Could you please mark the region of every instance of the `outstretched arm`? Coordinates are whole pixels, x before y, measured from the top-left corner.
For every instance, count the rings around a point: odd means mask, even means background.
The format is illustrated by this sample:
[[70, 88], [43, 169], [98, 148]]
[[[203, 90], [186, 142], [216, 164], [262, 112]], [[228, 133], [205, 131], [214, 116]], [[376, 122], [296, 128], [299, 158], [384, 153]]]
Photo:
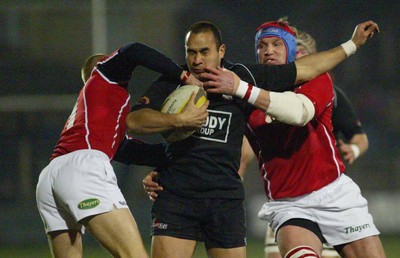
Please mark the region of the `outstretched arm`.
[[184, 70], [177, 64], [163, 53], [151, 47], [144, 44], [135, 42], [136, 43], [131, 43], [123, 47], [111, 54], [109, 58], [104, 60], [104, 62], [99, 63], [98, 67], [99, 71], [106, 75], [109, 80], [120, 83], [124, 82], [128, 82], [131, 77], [133, 70], [139, 65], [162, 74], [171, 79], [179, 79], [186, 84], [202, 85], [202, 83], [195, 78], [191, 73]]
[[[354, 53], [356, 49], [364, 45], [368, 38], [373, 36], [376, 31], [379, 31], [378, 25], [371, 21], [367, 21], [358, 25], [355, 30], [351, 39], [347, 42], [337, 47], [330, 50], [320, 52], [306, 56], [296, 60], [295, 62], [297, 73], [296, 78], [294, 83], [296, 84], [308, 81], [323, 73], [330, 71], [339, 63], [346, 59], [346, 57]], [[246, 92], [249, 92], [249, 87], [245, 86], [247, 83], [240, 87], [241, 80], [235, 73], [221, 68], [216, 69], [208, 68], [209, 73], [202, 73], [200, 78], [205, 81], [203, 86], [211, 93], [221, 93], [231, 95], [235, 95], [241, 98], [247, 97]], [[267, 78], [269, 73], [264, 73]], [[260, 64], [260, 66], [266, 66], [261, 64]]]
[[351, 39], [347, 42], [339, 46], [329, 50], [320, 52], [310, 55], [305, 56], [296, 60], [295, 62], [297, 70], [296, 84], [302, 83], [310, 80], [314, 78], [320, 74], [327, 72], [331, 70], [341, 62], [345, 60], [348, 56], [352, 54], [359, 48], [364, 45], [368, 38], [371, 38], [375, 32], [379, 32], [379, 27], [375, 22], [371, 21], [367, 21], [358, 25], [355, 29]]

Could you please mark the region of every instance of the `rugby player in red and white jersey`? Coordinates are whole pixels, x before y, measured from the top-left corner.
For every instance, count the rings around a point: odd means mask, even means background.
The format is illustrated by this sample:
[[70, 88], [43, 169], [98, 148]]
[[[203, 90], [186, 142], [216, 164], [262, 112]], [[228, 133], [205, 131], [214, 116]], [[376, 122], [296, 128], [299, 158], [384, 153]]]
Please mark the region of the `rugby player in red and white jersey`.
[[[117, 184], [116, 176], [110, 163], [125, 136], [126, 118], [129, 109], [129, 102], [130, 96], [127, 89], [133, 70], [139, 65], [163, 74], [169, 78], [182, 80], [184, 83], [202, 85], [195, 77], [183, 69], [163, 54], [152, 48], [139, 43], [133, 43], [119, 49], [109, 56], [101, 54], [92, 56], [84, 63], [82, 74], [86, 74], [97, 63], [86, 83], [79, 94], [75, 107], [67, 121], [52, 155], [50, 163], [40, 174], [36, 193], [38, 209], [47, 233], [51, 250], [55, 257], [82, 257], [82, 234], [86, 227], [98, 241], [104, 247], [115, 257], [148, 257], [135, 221]], [[206, 115], [206, 109], [197, 109], [194, 103], [176, 118], [184, 121], [203, 120]], [[196, 127], [193, 123], [186, 126]]]
[[[343, 134], [351, 144], [337, 144], [342, 157], [350, 164], [357, 158], [357, 154], [362, 155], [368, 149], [368, 138], [363, 129], [360, 122], [353, 109], [351, 104], [340, 88], [334, 85], [335, 99], [332, 114], [332, 120], [333, 130], [336, 140], [340, 139], [339, 132]], [[296, 44], [297, 53], [296, 58], [317, 52], [316, 47], [316, 43], [312, 36], [305, 32], [297, 31]], [[275, 234], [268, 226], [265, 238], [265, 258], [281, 258], [280, 252], [275, 239]], [[260, 64], [272, 58], [279, 60], [279, 64], [287, 63], [286, 56], [286, 50], [279, 47], [271, 47], [267, 54], [258, 51]], [[243, 178], [248, 164], [252, 161], [255, 156], [246, 138], [243, 145], [241, 164], [238, 173]], [[339, 258], [339, 254], [331, 246], [323, 245], [322, 258]], [[260, 37], [256, 37], [256, 45], [269, 40]], [[293, 43], [293, 37], [288, 34], [287, 37], [283, 37], [281, 43], [289, 41], [291, 38]], [[294, 51], [291, 51], [291, 57], [294, 57]], [[291, 48], [294, 49], [293, 44]]]
[[[205, 87], [210, 87], [209, 91], [235, 95], [244, 99], [259, 109], [255, 109], [248, 120], [248, 131], [246, 135], [254, 152], [258, 154], [258, 158], [268, 200], [259, 213], [260, 218], [266, 220], [277, 233], [277, 241], [281, 253], [285, 258], [306, 257], [321, 257], [322, 243], [332, 245], [344, 257], [385, 257], [379, 234], [368, 211], [367, 201], [361, 196], [360, 189], [348, 176], [344, 175], [345, 168], [335, 144], [332, 128], [333, 85], [329, 75], [323, 74], [296, 88], [294, 92], [275, 93], [264, 90], [240, 81], [238, 77], [220, 69], [209, 69], [213, 74], [204, 74], [203, 78], [211, 80], [205, 83]], [[284, 52], [287, 62], [295, 59], [296, 45], [294, 40], [295, 32], [287, 23], [276, 21], [263, 24], [258, 28], [256, 36], [256, 48], [260, 62], [277, 65]], [[370, 21], [358, 25], [351, 41], [342, 45], [345, 55], [349, 56], [372, 35], [378, 28], [374, 22]], [[273, 53], [272, 48], [280, 48], [279, 54]]]

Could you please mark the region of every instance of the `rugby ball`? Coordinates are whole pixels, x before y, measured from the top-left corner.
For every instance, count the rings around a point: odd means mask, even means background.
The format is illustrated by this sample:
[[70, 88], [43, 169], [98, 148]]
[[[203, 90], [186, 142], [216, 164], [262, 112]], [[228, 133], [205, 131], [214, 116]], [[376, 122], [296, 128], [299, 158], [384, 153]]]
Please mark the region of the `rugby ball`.
[[[186, 85], [178, 88], [171, 93], [166, 99], [163, 104], [161, 108], [161, 112], [166, 113], [180, 113], [185, 107], [189, 100], [193, 91], [196, 93], [195, 102], [197, 107], [201, 107], [207, 100], [207, 95], [205, 90], [198, 86], [194, 85]], [[197, 130], [190, 130], [183, 128], [177, 128], [179, 129], [174, 129], [162, 133], [163, 137], [169, 142], [179, 141], [187, 138], [193, 134]]]

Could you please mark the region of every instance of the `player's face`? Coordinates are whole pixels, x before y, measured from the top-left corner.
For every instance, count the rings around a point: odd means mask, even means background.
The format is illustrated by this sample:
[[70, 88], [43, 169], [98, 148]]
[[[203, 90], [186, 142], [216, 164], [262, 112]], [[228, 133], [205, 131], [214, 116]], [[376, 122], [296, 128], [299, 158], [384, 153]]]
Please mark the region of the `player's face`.
[[258, 60], [260, 64], [273, 65], [278, 65], [285, 64], [287, 59], [287, 54], [286, 47], [282, 39], [275, 37], [268, 37], [260, 40], [257, 46], [257, 50]]
[[301, 58], [299, 57], [305, 56], [309, 54], [310, 54], [307, 49], [304, 46], [298, 45], [297, 46], [296, 59]]
[[221, 60], [224, 56], [225, 52], [225, 45], [221, 45], [218, 49], [213, 33], [209, 31], [195, 34], [191, 33], [187, 34], [185, 43], [186, 55], [186, 61], [190, 71], [196, 78], [203, 72], [205, 67], [209, 67], [214, 68], [221, 66]]

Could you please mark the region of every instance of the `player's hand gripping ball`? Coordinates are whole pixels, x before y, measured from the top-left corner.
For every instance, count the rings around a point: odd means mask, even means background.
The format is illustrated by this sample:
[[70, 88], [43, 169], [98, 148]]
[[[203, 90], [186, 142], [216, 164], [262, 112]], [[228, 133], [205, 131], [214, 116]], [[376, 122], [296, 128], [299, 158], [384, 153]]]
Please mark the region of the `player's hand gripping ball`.
[[[185, 85], [180, 87], [174, 91], [167, 97], [162, 106], [161, 112], [166, 113], [180, 113], [185, 107], [189, 100], [193, 91], [196, 93], [195, 100], [196, 107], [201, 107], [207, 100], [207, 94], [205, 90], [198, 86], [194, 85]], [[163, 137], [169, 142], [172, 142], [185, 139], [192, 135], [196, 130], [190, 130], [182, 128], [172, 130], [162, 133]]]

